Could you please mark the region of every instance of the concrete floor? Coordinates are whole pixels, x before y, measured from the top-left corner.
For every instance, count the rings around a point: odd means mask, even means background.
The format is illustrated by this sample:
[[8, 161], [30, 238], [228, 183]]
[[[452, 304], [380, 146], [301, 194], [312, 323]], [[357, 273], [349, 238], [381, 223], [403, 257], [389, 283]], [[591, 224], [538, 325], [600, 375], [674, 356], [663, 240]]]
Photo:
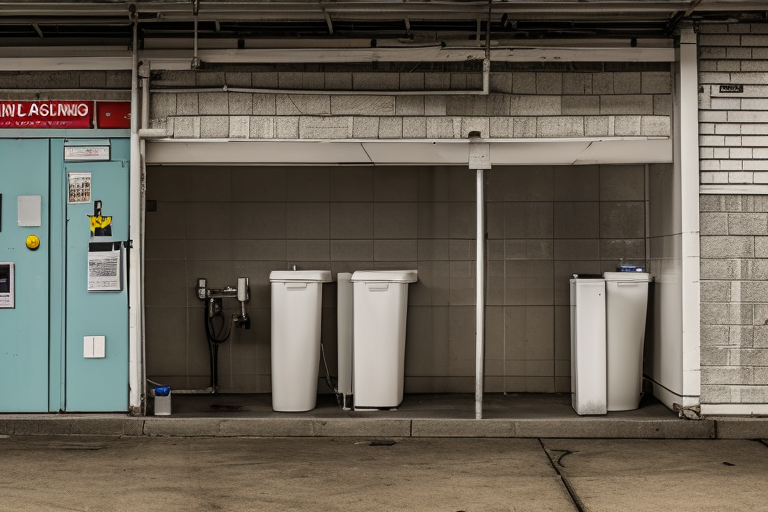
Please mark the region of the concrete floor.
[[[334, 396], [329, 394], [318, 394], [317, 406], [314, 410], [298, 413], [278, 413], [271, 409], [271, 394], [172, 394], [172, 416], [184, 418], [335, 418], [386, 418], [409, 419], [475, 419], [475, 398], [473, 394], [421, 394], [405, 395], [403, 402], [396, 410], [370, 411], [345, 411], [338, 405]], [[507, 394], [484, 394], [483, 403], [483, 419], [580, 419], [572, 407], [570, 394], [511, 393]], [[644, 396], [639, 409], [633, 411], [611, 412], [605, 416], [591, 418], [622, 419], [651, 419], [664, 420], [677, 419], [678, 415], [652, 396]]]
[[41, 512], [65, 510], [156, 511], [347, 511], [494, 512], [527, 510], [572, 511], [747, 511], [764, 510], [768, 501], [768, 446], [765, 441], [699, 440], [510, 439], [324, 438], [215, 438], [43, 436], [0, 436], [0, 511]]

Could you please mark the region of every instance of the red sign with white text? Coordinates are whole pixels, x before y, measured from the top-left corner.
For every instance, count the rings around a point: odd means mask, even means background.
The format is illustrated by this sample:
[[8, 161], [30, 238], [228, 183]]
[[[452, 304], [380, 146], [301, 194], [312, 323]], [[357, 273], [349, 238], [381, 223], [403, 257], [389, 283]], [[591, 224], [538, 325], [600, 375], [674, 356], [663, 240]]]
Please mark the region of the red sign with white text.
[[90, 101], [0, 101], [0, 128], [93, 128], [93, 122], [94, 102]]

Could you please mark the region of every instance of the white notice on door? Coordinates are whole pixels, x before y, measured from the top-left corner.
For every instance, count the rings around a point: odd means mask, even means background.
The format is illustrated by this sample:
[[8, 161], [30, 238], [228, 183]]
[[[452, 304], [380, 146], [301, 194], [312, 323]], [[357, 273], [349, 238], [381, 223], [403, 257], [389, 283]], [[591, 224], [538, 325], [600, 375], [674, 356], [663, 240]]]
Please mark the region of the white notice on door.
[[88, 251], [88, 291], [121, 291], [121, 276], [120, 272], [121, 266], [120, 258], [122, 252], [119, 249], [107, 251]]

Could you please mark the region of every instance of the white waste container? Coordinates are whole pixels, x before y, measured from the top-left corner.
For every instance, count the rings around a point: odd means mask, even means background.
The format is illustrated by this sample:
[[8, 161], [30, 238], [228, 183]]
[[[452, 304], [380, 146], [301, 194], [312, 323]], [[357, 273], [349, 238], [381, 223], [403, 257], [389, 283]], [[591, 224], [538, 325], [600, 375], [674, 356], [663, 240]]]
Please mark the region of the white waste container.
[[575, 275], [570, 281], [571, 358], [571, 382], [572, 406], [579, 415], [598, 415], [607, 413], [606, 382], [606, 314], [605, 301], [606, 297], [605, 280], [596, 276], [586, 276]]
[[398, 407], [403, 399], [405, 337], [407, 310], [408, 284], [417, 281], [417, 270], [394, 271], [394, 270], [354, 272], [351, 279], [353, 283], [353, 400], [355, 409], [386, 409]]
[[651, 280], [651, 274], [643, 272], [607, 272], [603, 274], [606, 282], [607, 358], [607, 407], [609, 411], [637, 410], [641, 398], [643, 353], [648, 297], [648, 285]]
[[271, 359], [272, 405], [274, 411], [283, 412], [293, 412], [308, 411], [316, 406], [320, 353], [322, 297], [322, 283], [332, 281], [331, 271], [274, 271], [270, 273], [272, 303], [271, 314]]

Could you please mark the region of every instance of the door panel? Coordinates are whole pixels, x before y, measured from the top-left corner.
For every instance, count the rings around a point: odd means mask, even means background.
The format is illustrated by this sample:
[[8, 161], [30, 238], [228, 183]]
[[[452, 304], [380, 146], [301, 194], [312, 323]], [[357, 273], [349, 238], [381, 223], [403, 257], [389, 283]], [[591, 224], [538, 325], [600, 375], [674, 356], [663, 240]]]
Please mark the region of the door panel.
[[[15, 263], [15, 309], [0, 309], [0, 412], [48, 412], [49, 362], [49, 308], [48, 304], [50, 233], [49, 222], [49, 140], [22, 140], [0, 139], [0, 192], [2, 199], [0, 210], [0, 261], [11, 261]], [[21, 195], [41, 195], [41, 226], [18, 227], [17, 198]], [[35, 234], [40, 240], [40, 247], [34, 251], [26, 248], [26, 237]]]
[[[128, 373], [128, 335], [127, 250], [121, 252], [122, 291], [88, 291], [88, 254], [90, 242], [124, 242], [129, 237], [129, 170], [127, 164], [122, 162], [65, 164], [65, 173], [91, 173], [91, 201], [87, 203], [67, 204], [67, 259], [66, 298], [67, 302], [65, 403], [67, 411], [128, 411], [129, 390]], [[112, 236], [107, 238], [91, 238], [91, 217], [94, 213], [94, 201], [102, 201], [102, 216], [111, 216]], [[84, 340], [86, 336], [105, 336], [105, 357], [88, 358], [84, 356]]]

